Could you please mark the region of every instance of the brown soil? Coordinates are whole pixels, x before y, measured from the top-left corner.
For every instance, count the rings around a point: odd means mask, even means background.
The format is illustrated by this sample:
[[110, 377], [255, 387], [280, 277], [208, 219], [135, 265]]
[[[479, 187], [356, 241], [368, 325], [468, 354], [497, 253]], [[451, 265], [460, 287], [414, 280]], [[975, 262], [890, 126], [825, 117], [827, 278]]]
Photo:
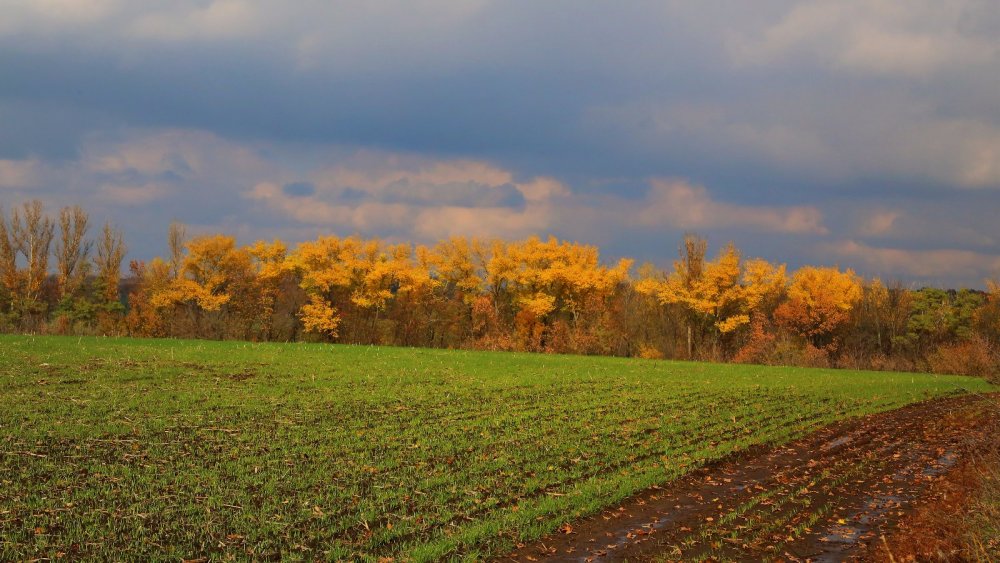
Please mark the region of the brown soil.
[[[1000, 434], [994, 434], [995, 438], [982, 452], [971, 452], [963, 457], [960, 463], [941, 480], [934, 482], [928, 493], [919, 502], [913, 515], [901, 522], [898, 528], [874, 550], [870, 560], [881, 563], [900, 563], [914, 561], [1000, 561], [1000, 538], [991, 533], [992, 529], [979, 529], [985, 523], [994, 529], [1000, 510], [997, 500], [1000, 496]], [[994, 430], [1000, 425], [995, 419]]]
[[599, 515], [564, 525], [558, 533], [520, 548], [503, 559], [517, 561], [734, 560], [836, 561], [871, 558], [886, 543], [881, 537], [894, 531], [901, 520], [908, 519], [950, 469], [998, 437], [993, 424], [1000, 410], [999, 396], [970, 395], [915, 404], [898, 410], [834, 424], [793, 443], [772, 449], [746, 452], [639, 495]]

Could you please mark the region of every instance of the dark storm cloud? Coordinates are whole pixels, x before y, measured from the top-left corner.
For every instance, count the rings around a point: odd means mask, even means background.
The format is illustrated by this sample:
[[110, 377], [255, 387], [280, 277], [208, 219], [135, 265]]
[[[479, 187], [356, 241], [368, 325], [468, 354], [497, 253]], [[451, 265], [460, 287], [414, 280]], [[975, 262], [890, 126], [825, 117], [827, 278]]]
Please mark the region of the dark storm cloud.
[[[972, 274], [970, 251], [990, 265], [1000, 228], [986, 217], [1000, 206], [1000, 5], [991, 0], [790, 0], [622, 3], [449, 1], [284, 3], [243, 0], [178, 1], [165, 4], [111, 0], [0, 1], [0, 199], [41, 197], [53, 203], [80, 201], [137, 228], [130, 246], [138, 253], [159, 252], [161, 224], [173, 217], [207, 228], [236, 229], [243, 236], [308, 236], [324, 228], [420, 238], [437, 235], [436, 223], [476, 227], [507, 235], [545, 231], [602, 243], [613, 253], [670, 261], [675, 240], [693, 224], [714, 239], [734, 238], [751, 254], [798, 263], [827, 262], [880, 270], [870, 257], [881, 256], [903, 275], [925, 275], [902, 267], [904, 251], [942, 265], [953, 259], [964, 264], [950, 283], [979, 284], [990, 266]], [[347, 172], [330, 181], [322, 171], [346, 161]], [[670, 179], [675, 192], [656, 191], [656, 178]], [[373, 151], [380, 155], [372, 165], [353, 156]], [[649, 208], [662, 210], [665, 220], [651, 220]], [[486, 163], [488, 172], [455, 162]], [[794, 229], [812, 233], [787, 240]], [[691, 207], [670, 211], [663, 202]]]

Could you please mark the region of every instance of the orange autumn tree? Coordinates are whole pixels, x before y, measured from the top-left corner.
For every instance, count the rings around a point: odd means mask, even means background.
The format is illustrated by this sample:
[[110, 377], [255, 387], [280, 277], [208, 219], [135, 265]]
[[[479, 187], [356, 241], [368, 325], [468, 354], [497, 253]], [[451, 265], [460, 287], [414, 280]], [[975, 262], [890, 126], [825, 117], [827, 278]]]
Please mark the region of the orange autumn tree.
[[975, 331], [978, 336], [985, 339], [996, 351], [1000, 352], [1000, 281], [989, 278], [986, 282], [987, 290], [986, 301], [976, 312], [974, 316]]
[[190, 332], [218, 337], [229, 335], [245, 336], [234, 321], [239, 315], [237, 311], [249, 302], [255, 277], [250, 253], [246, 249], [237, 247], [235, 237], [217, 234], [195, 237], [185, 244], [186, 253], [180, 259], [180, 268], [172, 278], [174, 267], [159, 259], [151, 261], [145, 272], [149, 303], [174, 325], [172, 332]]
[[17, 262], [18, 245], [13, 228], [8, 222], [4, 209], [0, 207], [0, 314], [8, 313], [12, 308], [19, 289], [19, 274]]
[[704, 324], [697, 308], [688, 306], [693, 301], [692, 294], [697, 291], [696, 287], [704, 272], [707, 241], [703, 238], [692, 233], [686, 233], [679, 250], [680, 258], [673, 263], [674, 271], [670, 273], [647, 271], [636, 284], [636, 291], [654, 297], [661, 306], [677, 306], [681, 309], [685, 327], [688, 359], [693, 358], [694, 348], [694, 327]]
[[[339, 312], [333, 302], [333, 294], [335, 290], [350, 287], [352, 279], [348, 261], [354, 253], [339, 238], [332, 236], [323, 236], [316, 240], [300, 244], [290, 258], [290, 262], [300, 279], [300, 286], [306, 293], [309, 301], [300, 308], [299, 316], [307, 333], [320, 334], [332, 337], [337, 337], [341, 319]], [[350, 246], [357, 244], [351, 238]]]
[[364, 241], [356, 237], [340, 238], [333, 236], [324, 236], [315, 241], [302, 243], [290, 257], [290, 263], [301, 280], [300, 285], [310, 301], [301, 308], [300, 317], [306, 332], [324, 335], [331, 338], [338, 337], [344, 319], [341, 310], [348, 306], [358, 315], [356, 332], [367, 331], [369, 340], [379, 314], [386, 309], [388, 302], [398, 294], [418, 291], [433, 284], [428, 271], [413, 259], [412, 247], [407, 244], [384, 246], [377, 240]]
[[788, 283], [785, 264], [775, 265], [763, 259], [752, 259], [745, 262], [743, 266], [743, 284], [744, 298], [743, 309], [748, 317], [758, 314], [762, 315], [773, 310], [784, 296]]
[[417, 252], [424, 255], [432, 276], [440, 285], [441, 294], [447, 298], [452, 298], [471, 303], [483, 291], [485, 274], [476, 259], [485, 252], [484, 246], [479, 240], [462, 237], [452, 237], [437, 243], [432, 249], [422, 248]]
[[733, 243], [728, 243], [715, 262], [706, 263], [702, 276], [694, 282], [690, 291], [679, 295], [687, 306], [707, 316], [719, 334], [728, 334], [749, 322], [749, 315], [744, 312], [744, 291], [740, 284], [741, 272], [741, 255]]
[[293, 277], [293, 267], [289, 260], [286, 246], [280, 239], [272, 242], [258, 241], [246, 249], [251, 259], [253, 276], [252, 293], [246, 297], [241, 312], [248, 331], [255, 339], [258, 335], [265, 340], [272, 338], [275, 307], [282, 289]]
[[698, 237], [687, 235], [682, 248], [682, 258], [674, 263], [674, 272], [664, 277], [649, 276], [637, 283], [637, 290], [656, 297], [662, 305], [678, 305], [688, 317], [688, 356], [693, 357], [693, 329], [698, 328], [702, 340], [706, 334], [710, 338], [714, 357], [718, 352], [716, 347], [720, 340], [749, 325], [753, 314], [767, 302], [774, 302], [783, 290], [785, 283], [785, 266], [775, 266], [764, 260], [756, 259], [743, 263], [739, 252], [733, 243], [727, 244], [714, 262], [703, 261], [705, 242]]
[[852, 310], [862, 297], [862, 286], [860, 278], [851, 270], [841, 271], [835, 267], [821, 267], [805, 266], [795, 272], [787, 293], [787, 299], [775, 310], [775, 317], [779, 325], [805, 338], [809, 344], [828, 353], [836, 352], [840, 339], [838, 333], [850, 320]]
[[6, 294], [6, 304], [0, 303], [5, 308], [26, 327], [33, 329], [44, 318], [48, 308], [44, 295], [45, 284], [49, 274], [50, 252], [54, 236], [55, 223], [46, 215], [41, 201], [34, 200], [11, 210], [9, 221], [0, 210], [0, 278]]
[[172, 287], [174, 278], [169, 264], [157, 257], [147, 264], [133, 259], [130, 264], [130, 271], [132, 276], [133, 288], [128, 297], [128, 311], [125, 319], [126, 325], [131, 335], [146, 337], [160, 337], [169, 335], [169, 318], [176, 303]]
[[566, 318], [561, 321], [574, 329], [579, 328], [584, 316], [602, 306], [620, 284], [627, 280], [632, 261], [625, 258], [612, 268], [601, 265], [598, 248], [560, 240], [553, 237], [544, 242], [536, 236], [526, 240], [507, 244], [496, 242], [492, 245], [492, 254], [485, 267], [487, 280], [496, 304], [505, 303], [514, 311], [514, 322], [520, 349], [541, 350], [546, 348], [546, 335], [561, 314]]
[[197, 321], [205, 326], [201, 329], [216, 337], [249, 338], [248, 326], [258, 300], [256, 283], [258, 279], [251, 254], [248, 249], [238, 246], [234, 237], [222, 235], [211, 235], [194, 238], [186, 244], [187, 254], [183, 261], [181, 281], [185, 284], [186, 300], [197, 303]]
[[185, 300], [195, 302], [204, 311], [218, 311], [224, 306], [231, 303], [240, 292], [241, 286], [246, 284], [254, 277], [250, 253], [245, 249], [237, 247], [235, 237], [220, 235], [209, 235], [192, 239], [186, 246], [188, 251], [183, 261], [180, 285]]
[[[707, 243], [695, 235], [685, 236], [679, 259], [667, 273], [643, 266], [636, 280], [629, 279], [630, 260], [607, 266], [600, 264], [597, 248], [551, 238], [485, 242], [460, 236], [418, 247], [366, 239], [324, 237], [292, 251], [280, 241], [259, 241], [241, 248], [232, 237], [217, 234], [190, 239], [182, 223], [171, 224], [164, 259], [132, 260], [130, 278], [120, 279], [125, 250], [122, 233], [108, 224], [89, 241], [89, 218], [80, 207], [67, 207], [51, 218], [37, 200], [0, 212], [0, 330], [116, 334], [262, 340], [296, 340], [306, 331], [342, 341], [447, 348], [476, 348], [684, 358], [685, 331], [689, 336], [688, 356], [747, 362], [866, 367], [879, 369], [933, 366], [955, 360], [949, 371], [979, 373], [984, 365], [993, 369], [1000, 343], [1000, 283], [987, 282], [988, 291], [929, 288], [908, 291], [900, 281], [887, 285], [876, 279], [864, 283], [848, 269], [807, 267], [796, 272], [789, 287], [784, 266], [742, 257], [733, 244], [706, 260]], [[988, 360], [969, 368], [971, 353]]]
[[425, 316], [429, 311], [426, 305], [439, 282], [431, 277], [429, 256], [424, 248], [415, 253], [413, 247], [407, 243], [384, 246], [380, 255], [369, 266], [364, 279], [363, 290], [368, 296], [364, 303], [355, 298], [354, 303], [363, 308], [367, 317], [361, 316], [358, 320], [366, 320], [368, 325], [358, 325], [356, 332], [365, 341], [395, 341], [412, 345], [425, 322], [420, 316]]
[[[484, 295], [486, 274], [483, 259], [487, 248], [479, 239], [455, 236], [439, 242], [432, 247], [418, 247], [416, 251], [418, 259], [434, 281], [433, 292], [425, 296], [422, 303], [429, 343], [436, 346], [458, 347], [478, 338], [496, 328], [496, 315], [489, 298]], [[406, 313], [412, 313], [416, 308], [409, 308]]]

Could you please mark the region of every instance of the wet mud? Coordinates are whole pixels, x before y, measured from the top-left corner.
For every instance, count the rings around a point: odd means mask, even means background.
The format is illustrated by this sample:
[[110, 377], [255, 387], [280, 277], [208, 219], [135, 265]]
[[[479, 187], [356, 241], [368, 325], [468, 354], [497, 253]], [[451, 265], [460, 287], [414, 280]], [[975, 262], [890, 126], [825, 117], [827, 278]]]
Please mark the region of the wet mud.
[[557, 533], [517, 549], [500, 560], [556, 562], [728, 560], [839, 561], [864, 558], [888, 532], [909, 515], [933, 482], [941, 478], [964, 457], [997, 437], [991, 422], [1000, 418], [1000, 396], [968, 395], [913, 404], [902, 409], [830, 425], [804, 438], [781, 447], [744, 452], [636, 496], [618, 506], [581, 521], [566, 523]]

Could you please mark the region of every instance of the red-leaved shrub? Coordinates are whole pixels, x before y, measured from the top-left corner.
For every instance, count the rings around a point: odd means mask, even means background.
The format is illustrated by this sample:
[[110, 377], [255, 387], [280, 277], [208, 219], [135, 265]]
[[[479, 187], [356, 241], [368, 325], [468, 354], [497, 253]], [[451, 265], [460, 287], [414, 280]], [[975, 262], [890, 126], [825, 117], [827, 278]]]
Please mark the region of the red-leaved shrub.
[[996, 352], [985, 338], [974, 337], [957, 343], [939, 346], [928, 358], [931, 369], [934, 373], [979, 376], [986, 377], [992, 381], [1000, 381], [998, 370], [1000, 366]]

